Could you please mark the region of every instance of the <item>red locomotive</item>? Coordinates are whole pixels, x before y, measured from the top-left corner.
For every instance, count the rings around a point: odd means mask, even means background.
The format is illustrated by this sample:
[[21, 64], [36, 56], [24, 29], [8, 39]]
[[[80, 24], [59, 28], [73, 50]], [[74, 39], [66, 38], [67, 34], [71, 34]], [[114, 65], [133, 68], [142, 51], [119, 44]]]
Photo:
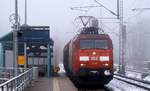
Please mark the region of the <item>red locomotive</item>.
[[109, 83], [110, 81], [113, 77], [113, 50], [112, 41], [109, 36], [110, 35], [104, 34], [99, 34], [98, 28], [94, 27], [84, 27], [81, 32], [70, 41], [64, 48], [64, 58], [63, 63], [64, 61], [64, 67], [68, 76], [76, 83], [78, 84], [91, 85], [103, 85]]

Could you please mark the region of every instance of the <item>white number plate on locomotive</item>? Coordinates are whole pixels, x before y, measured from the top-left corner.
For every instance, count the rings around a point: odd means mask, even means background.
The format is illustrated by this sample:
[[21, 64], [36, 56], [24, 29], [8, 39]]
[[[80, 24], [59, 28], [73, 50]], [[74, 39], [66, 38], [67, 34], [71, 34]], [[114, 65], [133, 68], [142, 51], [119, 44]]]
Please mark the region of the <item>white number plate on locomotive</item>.
[[90, 58], [92, 59], [90, 60], [98, 60], [98, 57], [94, 56]]

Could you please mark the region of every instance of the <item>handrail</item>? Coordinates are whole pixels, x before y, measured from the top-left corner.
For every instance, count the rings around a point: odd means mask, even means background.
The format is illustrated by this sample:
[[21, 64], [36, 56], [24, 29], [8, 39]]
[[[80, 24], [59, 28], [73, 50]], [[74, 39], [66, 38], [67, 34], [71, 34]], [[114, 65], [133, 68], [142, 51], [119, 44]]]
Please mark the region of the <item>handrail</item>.
[[5, 70], [10, 69], [25, 69], [23, 68], [17, 68], [11, 67], [3, 68], [5, 67], [0, 67], [0, 69], [7, 69]]
[[15, 90], [19, 91], [23, 91], [27, 85], [28, 86], [31, 82], [33, 77], [33, 68], [27, 70], [23, 73], [22, 73], [19, 75], [15, 77], [14, 77], [11, 79], [1, 84], [0, 83], [0, 87], [1, 91], [17, 91]]
[[[8, 68], [0, 67], [0, 78], [7, 78], [7, 79], [11, 79], [11, 78], [15, 77], [16, 74], [15, 74], [15, 71], [17, 71], [17, 75], [21, 74], [22, 73], [25, 72], [27, 69], [24, 69], [24, 68], [13, 68], [13, 67], [7, 67]], [[0, 79], [0, 84], [1, 84], [1, 81], [3, 82], [3, 79]], [[18, 71], [17, 70], [18, 70]]]
[[0, 87], [7, 84], [8, 83], [20, 77], [25, 74], [31, 70], [32, 70], [32, 68], [19, 75], [5, 82], [1, 84], [0, 83]]

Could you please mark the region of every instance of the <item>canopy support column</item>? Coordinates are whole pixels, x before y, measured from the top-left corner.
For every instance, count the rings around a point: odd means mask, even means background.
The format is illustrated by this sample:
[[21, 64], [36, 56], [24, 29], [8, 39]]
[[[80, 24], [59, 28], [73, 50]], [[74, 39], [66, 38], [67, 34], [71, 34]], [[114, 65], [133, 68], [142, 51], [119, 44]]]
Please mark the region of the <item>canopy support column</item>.
[[47, 69], [48, 73], [48, 77], [52, 76], [51, 75], [51, 55], [50, 44], [48, 42], [47, 48], [47, 52], [48, 50], [47, 55], [48, 65]]

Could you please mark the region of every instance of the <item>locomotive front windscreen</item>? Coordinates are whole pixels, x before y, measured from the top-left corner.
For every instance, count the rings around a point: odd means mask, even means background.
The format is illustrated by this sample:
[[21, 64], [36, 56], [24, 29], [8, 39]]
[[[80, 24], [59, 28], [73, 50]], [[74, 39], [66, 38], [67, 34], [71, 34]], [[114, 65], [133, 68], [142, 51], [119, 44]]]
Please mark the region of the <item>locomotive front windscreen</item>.
[[80, 49], [108, 49], [108, 40], [80, 40]]

